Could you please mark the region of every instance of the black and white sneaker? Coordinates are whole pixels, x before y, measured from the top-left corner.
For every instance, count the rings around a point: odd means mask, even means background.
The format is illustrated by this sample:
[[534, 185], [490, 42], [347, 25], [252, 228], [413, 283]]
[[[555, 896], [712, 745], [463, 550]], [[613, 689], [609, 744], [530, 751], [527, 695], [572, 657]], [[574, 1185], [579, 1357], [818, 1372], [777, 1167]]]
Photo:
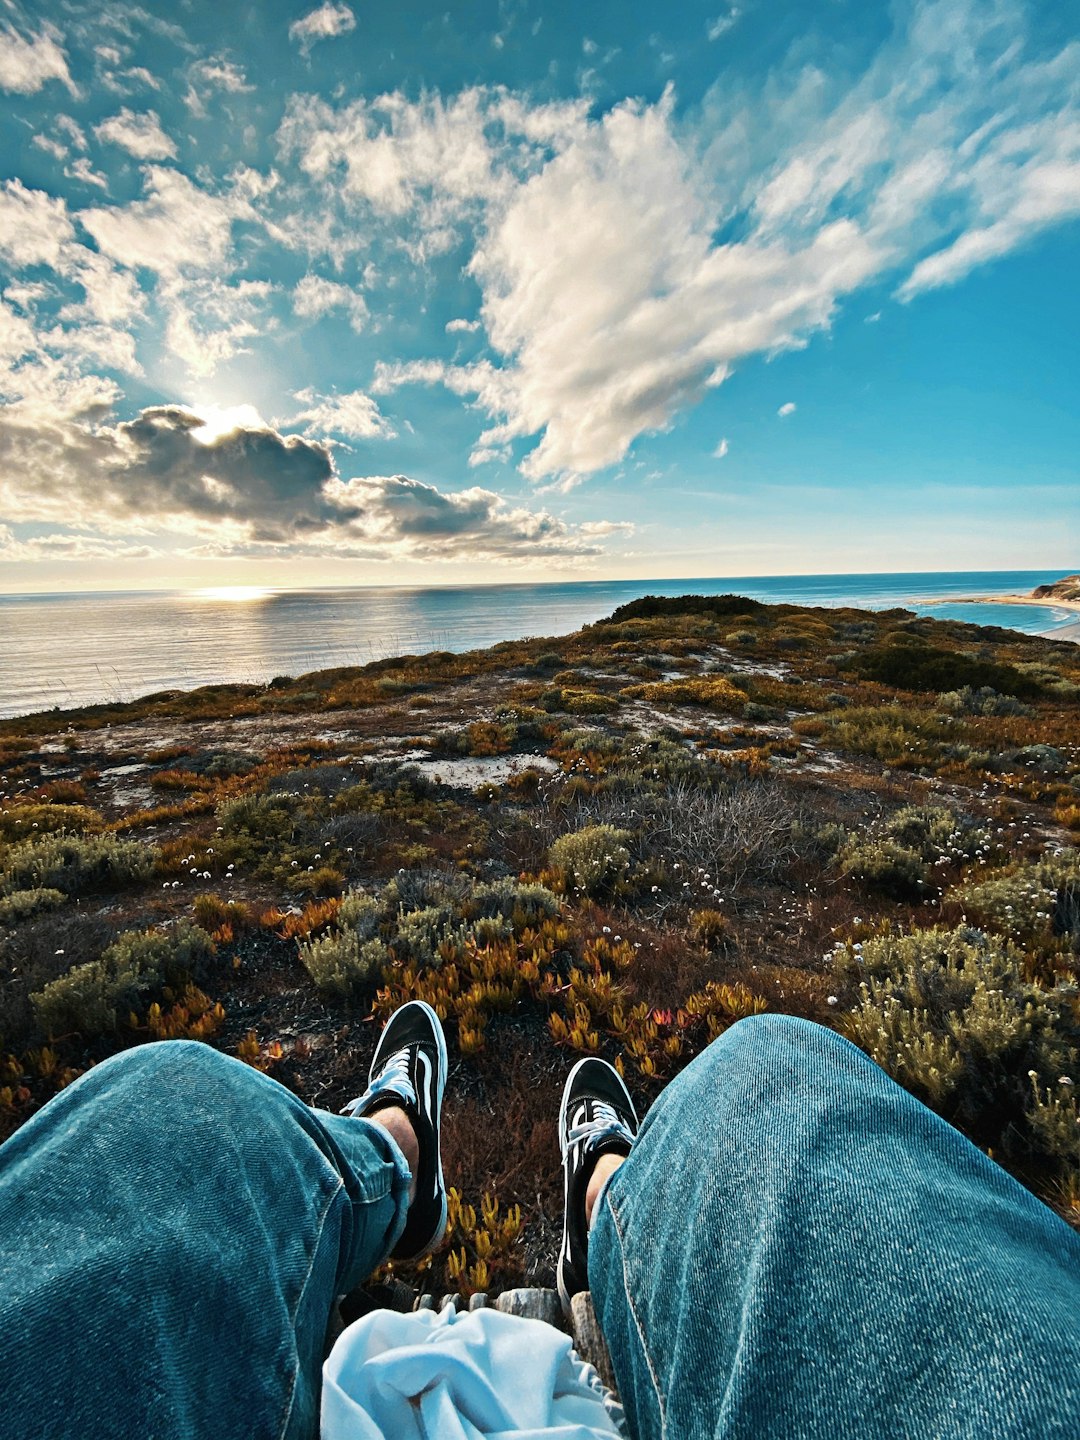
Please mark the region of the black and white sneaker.
[[564, 1222], [562, 1243], [557, 1268], [557, 1285], [564, 1310], [569, 1314], [572, 1296], [589, 1288], [587, 1266], [588, 1231], [585, 1215], [585, 1201], [589, 1180], [599, 1156], [610, 1153], [628, 1155], [639, 1123], [630, 1097], [617, 1071], [604, 1060], [588, 1056], [574, 1065], [564, 1087], [559, 1116], [559, 1136], [564, 1168]]
[[423, 1001], [410, 1001], [395, 1011], [384, 1028], [372, 1060], [367, 1090], [344, 1108], [344, 1114], [367, 1118], [384, 1106], [397, 1105], [406, 1111], [416, 1132], [419, 1149], [415, 1196], [410, 1206], [404, 1231], [390, 1258], [415, 1262], [430, 1253], [443, 1238], [447, 1221], [447, 1199], [440, 1154], [440, 1115], [447, 1074], [447, 1050], [441, 1022], [433, 1009]]

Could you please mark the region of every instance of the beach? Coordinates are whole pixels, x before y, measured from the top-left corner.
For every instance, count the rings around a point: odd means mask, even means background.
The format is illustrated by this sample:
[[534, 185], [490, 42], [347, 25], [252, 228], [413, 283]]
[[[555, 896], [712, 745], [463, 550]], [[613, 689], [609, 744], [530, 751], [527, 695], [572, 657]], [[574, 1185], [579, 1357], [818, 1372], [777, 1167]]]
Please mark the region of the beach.
[[1076, 616], [1075, 620], [1040, 632], [1048, 637], [1080, 644], [1080, 600], [1013, 594], [1000, 595], [944, 597], [925, 600], [921, 604], [930, 607], [941, 604], [1031, 606], [1046, 609], [1056, 609], [1069, 612]]

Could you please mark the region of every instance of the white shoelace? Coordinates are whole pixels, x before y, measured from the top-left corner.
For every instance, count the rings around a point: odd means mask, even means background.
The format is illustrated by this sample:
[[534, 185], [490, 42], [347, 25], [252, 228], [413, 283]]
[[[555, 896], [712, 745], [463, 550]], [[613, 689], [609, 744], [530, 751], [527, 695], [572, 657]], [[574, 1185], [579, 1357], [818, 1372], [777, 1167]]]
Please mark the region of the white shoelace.
[[410, 1056], [407, 1048], [395, 1053], [389, 1058], [376, 1078], [362, 1095], [349, 1102], [342, 1110], [342, 1114], [353, 1114], [359, 1107], [366, 1107], [373, 1098], [389, 1091], [407, 1100], [414, 1105], [418, 1104], [416, 1094], [409, 1074]]
[[593, 1118], [568, 1129], [567, 1136], [568, 1147], [582, 1143], [584, 1154], [608, 1139], [615, 1138], [624, 1139], [629, 1146], [633, 1140], [633, 1135], [614, 1107], [606, 1102], [597, 1100], [592, 1102], [594, 1109]]

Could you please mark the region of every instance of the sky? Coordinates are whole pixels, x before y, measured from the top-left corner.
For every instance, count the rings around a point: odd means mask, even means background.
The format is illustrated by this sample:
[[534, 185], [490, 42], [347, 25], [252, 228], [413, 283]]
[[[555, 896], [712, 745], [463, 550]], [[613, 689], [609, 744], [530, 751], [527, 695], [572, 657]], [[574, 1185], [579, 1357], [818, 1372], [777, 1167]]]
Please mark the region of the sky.
[[0, 2], [0, 592], [261, 585], [276, 587], [1080, 567], [1080, 10], [1014, 0], [726, 0], [424, 3], [94, 4]]

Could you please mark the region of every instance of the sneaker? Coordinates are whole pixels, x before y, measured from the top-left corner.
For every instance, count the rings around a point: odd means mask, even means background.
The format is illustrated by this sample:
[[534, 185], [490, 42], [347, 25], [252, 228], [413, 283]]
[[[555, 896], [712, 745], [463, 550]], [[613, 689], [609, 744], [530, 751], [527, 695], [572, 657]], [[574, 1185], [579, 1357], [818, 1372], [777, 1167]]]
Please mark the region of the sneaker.
[[410, 1001], [395, 1011], [383, 1030], [372, 1061], [367, 1090], [345, 1107], [342, 1113], [364, 1118], [389, 1105], [398, 1105], [406, 1111], [416, 1132], [419, 1149], [415, 1196], [409, 1208], [405, 1229], [390, 1257], [413, 1262], [429, 1254], [442, 1240], [447, 1224], [447, 1200], [440, 1153], [440, 1115], [447, 1074], [447, 1049], [441, 1024], [434, 1010], [423, 1001]]
[[631, 1099], [618, 1073], [608, 1062], [589, 1056], [574, 1065], [564, 1087], [559, 1116], [559, 1134], [564, 1170], [564, 1220], [563, 1237], [557, 1268], [557, 1284], [564, 1311], [569, 1315], [572, 1296], [588, 1289], [587, 1257], [588, 1233], [585, 1216], [585, 1201], [589, 1180], [599, 1156], [610, 1153], [628, 1155], [639, 1124]]

